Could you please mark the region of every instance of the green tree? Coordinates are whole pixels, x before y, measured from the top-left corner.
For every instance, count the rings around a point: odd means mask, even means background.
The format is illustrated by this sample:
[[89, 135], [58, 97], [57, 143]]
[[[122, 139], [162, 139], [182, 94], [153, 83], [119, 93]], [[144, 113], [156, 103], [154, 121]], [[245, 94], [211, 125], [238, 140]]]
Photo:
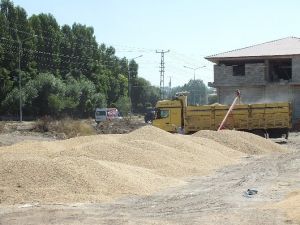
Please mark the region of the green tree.
[[173, 87], [171, 92], [173, 97], [177, 92], [185, 91], [189, 92], [188, 99], [188, 104], [190, 105], [194, 105], [198, 104], [200, 105], [207, 104], [207, 91], [208, 91], [207, 87], [203, 82], [202, 80], [198, 79], [195, 80], [191, 79], [190, 81], [182, 86]]
[[[28, 103], [28, 105], [31, 105], [32, 114], [40, 115], [58, 115], [64, 108], [64, 102], [63, 102], [65, 94], [66, 88], [64, 83], [60, 79], [55, 77], [53, 74], [47, 73], [43, 73], [38, 75], [36, 79], [29, 81], [25, 87], [24, 86], [25, 93], [32, 93], [36, 93], [36, 95], [29, 96], [26, 94], [25, 99], [25, 103]], [[31, 89], [32, 90], [27, 92], [27, 89]], [[35, 87], [36, 91], [32, 91]], [[26, 104], [25, 107], [26, 110]]]
[[145, 111], [146, 107], [146, 103], [150, 103], [154, 106], [158, 100], [159, 98], [159, 89], [156, 87], [151, 86], [150, 82], [146, 80], [143, 78], [138, 77], [133, 80], [131, 95], [132, 104], [133, 112], [142, 113]]
[[208, 104], [213, 104], [218, 102], [218, 97], [216, 91], [216, 89], [214, 88], [208, 88], [207, 92], [208, 96]]
[[[158, 89], [154, 87], [147, 81], [138, 77], [138, 65], [135, 61], [117, 57], [115, 47], [98, 44], [92, 27], [76, 23], [71, 26], [67, 25], [59, 25], [53, 15], [42, 13], [28, 18], [26, 11], [19, 6], [15, 7], [11, 0], [1, 0], [0, 7], [0, 31], [1, 35], [0, 46], [0, 95], [1, 113], [8, 114], [18, 114], [20, 94], [23, 102], [24, 115], [42, 116], [48, 114], [55, 116], [66, 114], [79, 117], [92, 116], [96, 107], [104, 107], [118, 102], [123, 111], [128, 111], [128, 97], [128, 87], [129, 81], [133, 88], [131, 97], [137, 111], [142, 111], [146, 104], [155, 104], [158, 98]], [[19, 89], [19, 75], [22, 75], [22, 93]], [[19, 54], [21, 49], [21, 72], [18, 68]], [[22, 49], [19, 48], [19, 43], [22, 43]], [[131, 80], [127, 80], [130, 74]]]
[[124, 96], [120, 97], [116, 103], [115, 102], [117, 109], [118, 107], [118, 109], [122, 114], [123, 115], [128, 115], [128, 113], [129, 113], [131, 109], [131, 105], [130, 100], [127, 96]]
[[[37, 116], [42, 115], [57, 115], [63, 108], [63, 98], [65, 91], [65, 87], [64, 83], [53, 75], [48, 73], [44, 73], [46, 74], [41, 74], [34, 79], [29, 81], [22, 90], [21, 97], [22, 95], [22, 101], [24, 105], [24, 111], [28, 114]], [[8, 112], [15, 113], [18, 111], [19, 101], [19, 97], [20, 93], [18, 88], [15, 88], [7, 95], [2, 104], [4, 107], [9, 108]]]
[[61, 40], [61, 33], [60, 28], [55, 18], [50, 14], [44, 14], [42, 13], [38, 15], [34, 15], [29, 18], [29, 22], [31, 26], [34, 31], [34, 33], [37, 37], [35, 54], [34, 55], [36, 65], [39, 72], [50, 72], [56, 74], [60, 64], [59, 49], [60, 44]]

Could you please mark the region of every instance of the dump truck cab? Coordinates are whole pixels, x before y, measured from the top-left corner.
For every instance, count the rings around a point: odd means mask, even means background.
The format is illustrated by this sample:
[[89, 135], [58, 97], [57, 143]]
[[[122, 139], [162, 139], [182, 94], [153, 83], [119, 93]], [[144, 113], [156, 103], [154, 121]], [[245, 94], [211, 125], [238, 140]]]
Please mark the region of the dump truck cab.
[[180, 130], [184, 128], [184, 125], [183, 116], [187, 103], [187, 93], [179, 93], [171, 100], [162, 100], [157, 102], [155, 110], [155, 119], [154, 119], [152, 124], [157, 127], [169, 132], [174, 133], [180, 132]]

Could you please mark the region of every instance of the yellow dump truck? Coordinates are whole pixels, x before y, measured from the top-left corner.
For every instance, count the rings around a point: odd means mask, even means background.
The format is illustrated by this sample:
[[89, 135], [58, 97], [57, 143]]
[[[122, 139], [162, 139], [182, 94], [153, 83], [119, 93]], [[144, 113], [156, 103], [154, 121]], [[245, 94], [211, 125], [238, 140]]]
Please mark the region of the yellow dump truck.
[[[188, 134], [196, 132], [200, 130], [217, 130], [229, 109], [231, 106], [216, 104], [212, 105], [190, 106], [187, 105], [187, 95], [183, 93], [184, 94], [177, 94], [173, 100], [166, 100], [158, 101], [156, 105], [156, 113], [155, 118], [152, 123], [155, 126], [169, 132], [181, 132]], [[292, 111], [291, 104], [287, 102], [276, 102], [278, 103], [255, 104], [236, 104], [227, 119], [222, 129], [232, 129], [251, 132], [265, 137], [276, 138], [285, 137], [287, 140], [289, 131], [292, 125]]]

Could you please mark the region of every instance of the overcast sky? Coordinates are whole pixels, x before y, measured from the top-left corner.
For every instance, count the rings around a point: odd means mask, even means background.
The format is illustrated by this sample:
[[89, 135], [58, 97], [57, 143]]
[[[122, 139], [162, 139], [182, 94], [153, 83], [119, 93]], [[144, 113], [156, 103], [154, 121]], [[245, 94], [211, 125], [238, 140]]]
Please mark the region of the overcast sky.
[[67, 24], [71, 25], [75, 22], [94, 27], [96, 37], [99, 43], [104, 43], [115, 47], [117, 55], [121, 57], [133, 58], [142, 54], [144, 56], [136, 60], [139, 65], [139, 76], [146, 78], [154, 85], [159, 86], [159, 75], [160, 54], [156, 54], [154, 50], [171, 50], [165, 56], [165, 86], [172, 77], [172, 86], [182, 85], [193, 77], [193, 70], [187, 69], [183, 66], [194, 67], [207, 66], [196, 71], [196, 78], [201, 79], [206, 83], [213, 80], [213, 69], [212, 64], [203, 58], [210, 55], [263, 42], [269, 41], [289, 36], [295, 36], [300, 37], [300, 1], [292, 0], [279, 1], [265, 0], [253, 0], [249, 1], [233, 0], [214, 1], [186, 0], [89, 0], [82, 1], [70, 0], [53, 0], [49, 1], [33, 0], [13, 0], [14, 4], [23, 7], [29, 15], [41, 13], [51, 13], [57, 20], [60, 25]]

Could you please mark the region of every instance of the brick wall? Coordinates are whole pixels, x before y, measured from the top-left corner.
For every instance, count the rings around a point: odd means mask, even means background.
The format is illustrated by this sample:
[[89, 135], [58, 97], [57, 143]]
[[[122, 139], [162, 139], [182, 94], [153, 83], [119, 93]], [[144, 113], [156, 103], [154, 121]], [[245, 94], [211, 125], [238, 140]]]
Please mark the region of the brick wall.
[[260, 85], [265, 84], [265, 65], [262, 63], [257, 63], [255, 64], [245, 64], [245, 76], [233, 76], [233, 70], [232, 66], [219, 65], [215, 65], [214, 68], [214, 84], [217, 86], [225, 86], [246, 85]]

